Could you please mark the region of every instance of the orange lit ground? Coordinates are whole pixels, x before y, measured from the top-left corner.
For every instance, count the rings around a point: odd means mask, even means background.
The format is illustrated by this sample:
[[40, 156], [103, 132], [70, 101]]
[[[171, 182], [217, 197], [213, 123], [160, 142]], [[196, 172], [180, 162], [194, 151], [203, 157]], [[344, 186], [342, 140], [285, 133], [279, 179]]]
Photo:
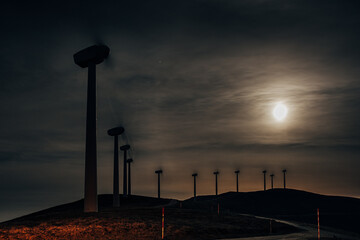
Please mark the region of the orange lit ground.
[[[131, 239], [161, 239], [161, 208], [161, 204], [166, 205], [170, 200], [160, 200], [149, 198], [138, 197], [131, 203], [124, 203], [120, 209], [115, 210], [111, 208], [111, 195], [102, 195], [100, 201], [100, 209], [99, 213], [83, 214], [81, 201], [49, 209], [7, 222], [0, 224], [0, 239]], [[199, 210], [179, 208], [178, 204], [165, 207], [165, 233], [168, 239], [215, 239], [229, 237], [264, 235], [269, 234], [269, 222], [266, 220], [262, 220], [249, 217], [231, 215], [230, 213], [224, 213], [219, 216], [214, 212]], [[297, 231], [295, 228], [279, 223], [273, 223], [273, 232], [278, 233], [285, 233]]]

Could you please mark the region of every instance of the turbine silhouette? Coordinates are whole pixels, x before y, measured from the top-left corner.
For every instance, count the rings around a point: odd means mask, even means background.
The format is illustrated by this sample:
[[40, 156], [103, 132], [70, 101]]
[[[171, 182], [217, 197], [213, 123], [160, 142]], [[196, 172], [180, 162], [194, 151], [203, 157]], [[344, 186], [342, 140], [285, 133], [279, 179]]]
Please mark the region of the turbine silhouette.
[[131, 164], [133, 161], [133, 159], [131, 158], [127, 160], [128, 166], [128, 196], [131, 196]]
[[264, 191], [266, 191], [266, 175], [267, 171], [265, 170], [263, 171], [264, 177]]
[[158, 174], [158, 198], [160, 198], [160, 174], [164, 173], [163, 172], [160, 168], [159, 170], [156, 170], [155, 173]]
[[218, 194], [218, 177], [219, 171], [216, 171], [212, 173], [215, 175], [215, 191], [217, 197]]
[[198, 175], [199, 174], [196, 173], [192, 174], [192, 175], [194, 179], [194, 202], [196, 199], [196, 178]]
[[271, 179], [271, 189], [273, 189], [273, 182], [274, 174], [272, 174], [270, 175]]
[[96, 131], [96, 69], [96, 65], [101, 63], [108, 57], [110, 49], [104, 45], [94, 45], [78, 52], [73, 56], [75, 64], [76, 64], [83, 68], [88, 68], [88, 76], [87, 99], [87, 107], [86, 130], [86, 139], [85, 162], [85, 179], [84, 202], [84, 212], [98, 212], [97, 191], [97, 154]]
[[123, 170], [123, 196], [126, 197], [127, 197], [127, 150], [131, 149], [130, 148], [130, 146], [131, 145], [127, 144], [122, 146], [121, 145], [120, 150], [124, 151], [124, 162], [123, 167], [124, 165]]
[[118, 207], [120, 206], [119, 189], [119, 171], [118, 152], [118, 136], [122, 134], [124, 132], [124, 128], [122, 127], [118, 127], [110, 129], [107, 132], [109, 136], [114, 136], [114, 164], [113, 183], [113, 207]]
[[239, 192], [238, 178], [239, 172], [241, 171], [237, 170], [234, 172], [236, 175], [236, 192]]
[[284, 189], [286, 189], [286, 175], [287, 171], [285, 168], [283, 171], [282, 169], [283, 175]]

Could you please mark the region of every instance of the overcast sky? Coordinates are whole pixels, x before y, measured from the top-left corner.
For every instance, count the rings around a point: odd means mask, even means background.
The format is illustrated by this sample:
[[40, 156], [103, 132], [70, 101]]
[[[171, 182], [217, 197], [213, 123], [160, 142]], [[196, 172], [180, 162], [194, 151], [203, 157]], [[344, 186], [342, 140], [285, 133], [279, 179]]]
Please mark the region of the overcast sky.
[[[102, 43], [110, 46], [110, 59], [97, 67], [98, 99], [98, 175], [99, 193], [112, 193], [113, 139], [106, 134], [107, 129], [123, 125], [127, 133], [120, 142], [132, 144], [133, 169], [133, 194], [156, 196], [156, 168], [163, 168], [162, 197], [184, 199], [192, 196], [192, 172], [198, 171], [198, 194], [214, 194], [214, 170], [219, 170], [219, 192], [235, 191], [235, 170], [240, 168], [240, 191], [254, 191], [263, 189], [262, 169], [275, 174], [275, 187], [282, 187], [281, 169], [288, 168], [288, 187], [326, 194], [360, 197], [360, 112], [360, 46], [360, 4], [356, 1], [238, 0], [189, 1], [87, 1], [79, 2], [69, 1], [36, 3], [32, 1], [3, 3], [0, 9], [0, 71], [1, 75], [0, 96], [0, 220], [83, 198], [87, 70], [74, 65], [73, 54], [86, 47]], [[288, 117], [282, 122], [277, 122], [272, 115], [272, 110], [279, 101], [288, 107]]]

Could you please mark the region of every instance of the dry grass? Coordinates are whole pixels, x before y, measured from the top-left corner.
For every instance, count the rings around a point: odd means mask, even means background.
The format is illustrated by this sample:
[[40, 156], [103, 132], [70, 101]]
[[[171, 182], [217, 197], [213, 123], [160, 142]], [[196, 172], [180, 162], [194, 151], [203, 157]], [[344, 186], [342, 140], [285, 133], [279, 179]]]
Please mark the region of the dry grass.
[[[59, 213], [48, 214], [27, 219], [22, 219], [8, 223], [3, 223], [0, 227], [0, 238], [3, 239], [130, 239], [161, 239], [161, 207], [157, 208], [122, 209], [114, 211], [107, 210], [96, 214], [80, 214], [76, 213], [72, 217], [70, 212], [63, 215]], [[228, 237], [248, 236], [265, 235], [269, 234], [269, 222], [265, 220], [261, 220], [249, 217], [226, 215], [219, 216], [215, 213], [202, 212], [194, 210], [173, 208], [166, 208], [165, 213], [165, 232], [168, 239], [212, 239]], [[280, 223], [273, 223], [273, 232], [280, 233], [284, 233], [296, 230]]]

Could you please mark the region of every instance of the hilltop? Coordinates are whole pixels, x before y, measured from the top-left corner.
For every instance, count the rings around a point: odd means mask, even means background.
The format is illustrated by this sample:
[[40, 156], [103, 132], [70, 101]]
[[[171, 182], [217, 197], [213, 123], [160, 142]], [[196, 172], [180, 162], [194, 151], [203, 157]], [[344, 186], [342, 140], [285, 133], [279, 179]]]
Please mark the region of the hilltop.
[[259, 236], [297, 232], [301, 231], [294, 227], [274, 221], [270, 221], [266, 219], [261, 219], [241, 214], [249, 214], [301, 222], [316, 225], [316, 209], [320, 208], [320, 219], [321, 225], [338, 229], [359, 233], [358, 222], [360, 215], [360, 199], [347, 197], [329, 196], [291, 189], [276, 189], [267, 191], [247, 192], [229, 192], [218, 195], [201, 196], [181, 201], [173, 199], [162, 199], [140, 196], [133, 196], [121, 199], [121, 207], [117, 208], [112, 208], [112, 195], [99, 195], [99, 213], [83, 213], [83, 200], [81, 200], [47, 209], [5, 222], [0, 223], [0, 238], [21, 239], [25, 238], [46, 239], [161, 239], [161, 213], [164, 206], [165, 212], [165, 236], [169, 239], [214, 239]]
[[[126, 198], [121, 198], [121, 207], [116, 209], [112, 208], [112, 195], [99, 195], [99, 213], [83, 213], [83, 200], [78, 201], [54, 207], [2, 223], [0, 225], [0, 238], [21, 239], [115, 239], [161, 239], [161, 213], [163, 206], [165, 210], [165, 236], [169, 239], [212, 239], [266, 235], [270, 234], [269, 220], [259, 219], [247, 216], [240, 216], [229, 213], [221, 212], [219, 216], [217, 211], [209, 211], [205, 209], [187, 208], [182, 208], [179, 201], [172, 199], [161, 199], [139, 196], [133, 196]], [[300, 231], [294, 227], [273, 221], [271, 230], [272, 234], [281, 234]]]
[[184, 201], [183, 205], [187, 208], [197, 208], [208, 209], [215, 208], [218, 202], [222, 210], [234, 213], [242, 213], [276, 218], [278, 219], [291, 220], [317, 225], [317, 208], [319, 208], [320, 214], [320, 220], [321, 226], [330, 227], [358, 233], [360, 233], [359, 225], [360, 211], [360, 199], [356, 198], [337, 196], [330, 196], [292, 189], [273, 189], [273, 190], [250, 192], [229, 192], [215, 196], [198, 196], [195, 202], [193, 198]]

